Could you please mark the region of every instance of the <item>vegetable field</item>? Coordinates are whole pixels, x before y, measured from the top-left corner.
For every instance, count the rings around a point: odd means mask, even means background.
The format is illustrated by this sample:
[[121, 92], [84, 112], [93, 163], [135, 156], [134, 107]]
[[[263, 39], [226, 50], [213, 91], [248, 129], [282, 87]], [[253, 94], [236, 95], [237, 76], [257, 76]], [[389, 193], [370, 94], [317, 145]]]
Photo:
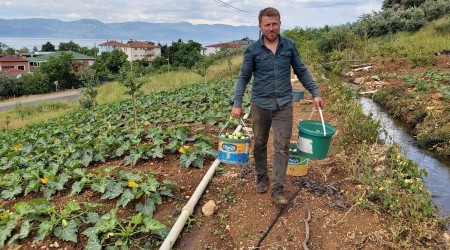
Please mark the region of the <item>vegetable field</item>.
[[[159, 244], [167, 232], [166, 226], [152, 217], [156, 207], [164, 202], [164, 197], [173, 197], [172, 191], [179, 187], [174, 181], [157, 179], [151, 172], [145, 174], [133, 172], [132, 166], [142, 160], [150, 161], [164, 158], [170, 155], [178, 158], [180, 167], [202, 168], [206, 159], [214, 159], [217, 154], [215, 143], [219, 129], [229, 118], [233, 82], [222, 81], [208, 84], [197, 84], [186, 87], [139, 97], [137, 103], [139, 128], [135, 129], [133, 125], [133, 111], [130, 100], [102, 106], [90, 110], [74, 112], [48, 121], [1, 133], [0, 160], [0, 199], [9, 203], [9, 209], [0, 206], [0, 247], [25, 241], [38, 242], [51, 235], [63, 241], [78, 242], [80, 233], [89, 238], [84, 249], [126, 249], [133, 246], [145, 246], [151, 249]], [[59, 207], [52, 203], [52, 198], [59, 193], [65, 193], [73, 197], [87, 191], [101, 194], [101, 200], [109, 200], [116, 205], [108, 211], [103, 210], [104, 204], [69, 202]], [[117, 213], [118, 208], [129, 206], [131, 201], [135, 201], [135, 213], [126, 218], [118, 218]], [[92, 170], [91, 166], [118, 160], [125, 166], [130, 166], [129, 171], [118, 170], [114, 167], [98, 167]]]

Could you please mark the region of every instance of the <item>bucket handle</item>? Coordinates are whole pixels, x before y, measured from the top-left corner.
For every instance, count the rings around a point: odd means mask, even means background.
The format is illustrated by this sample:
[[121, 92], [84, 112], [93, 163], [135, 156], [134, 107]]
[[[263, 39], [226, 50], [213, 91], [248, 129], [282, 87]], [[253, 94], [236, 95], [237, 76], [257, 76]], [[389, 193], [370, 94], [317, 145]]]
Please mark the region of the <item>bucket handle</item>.
[[[323, 128], [324, 134], [325, 137], [326, 135], [326, 131], [325, 124], [321, 108], [319, 106], [318, 108], [319, 112]], [[310, 120], [315, 110], [314, 107], [309, 117]]]
[[[242, 118], [240, 118], [240, 122], [245, 129], [244, 129], [249, 138], [251, 138], [251, 136], [249, 132], [245, 123]], [[219, 137], [221, 135], [223, 131], [227, 126], [232, 119], [231, 115], [230, 118], [221, 129], [219, 133]]]

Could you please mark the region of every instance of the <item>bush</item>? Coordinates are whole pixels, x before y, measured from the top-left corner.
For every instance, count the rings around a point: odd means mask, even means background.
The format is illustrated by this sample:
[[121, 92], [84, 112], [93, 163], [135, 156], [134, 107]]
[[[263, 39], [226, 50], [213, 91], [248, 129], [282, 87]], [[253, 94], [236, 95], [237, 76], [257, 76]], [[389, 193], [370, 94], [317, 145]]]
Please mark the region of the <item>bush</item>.
[[52, 86], [50, 86], [48, 76], [38, 71], [36, 71], [32, 74], [26, 74], [22, 76], [22, 82], [23, 80], [22, 89], [24, 95], [41, 94], [47, 93], [51, 91], [52, 90]]
[[22, 95], [21, 94], [21, 88], [20, 90], [21, 81], [18, 79], [14, 77], [4, 74], [0, 74], [0, 99], [5, 98]]

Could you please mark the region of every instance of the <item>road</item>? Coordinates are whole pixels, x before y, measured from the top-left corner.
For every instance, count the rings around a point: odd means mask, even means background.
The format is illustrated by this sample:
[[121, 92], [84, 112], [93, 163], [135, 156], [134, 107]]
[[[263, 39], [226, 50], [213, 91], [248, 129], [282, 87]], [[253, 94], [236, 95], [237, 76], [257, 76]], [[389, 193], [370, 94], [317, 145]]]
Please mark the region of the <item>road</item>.
[[76, 99], [81, 95], [79, 89], [75, 89], [77, 90], [68, 90], [40, 95], [35, 95], [10, 99], [0, 102], [0, 112], [14, 109], [16, 105], [16, 104], [20, 102], [23, 106], [26, 106], [35, 104], [39, 102], [47, 101], [64, 100], [72, 100]]

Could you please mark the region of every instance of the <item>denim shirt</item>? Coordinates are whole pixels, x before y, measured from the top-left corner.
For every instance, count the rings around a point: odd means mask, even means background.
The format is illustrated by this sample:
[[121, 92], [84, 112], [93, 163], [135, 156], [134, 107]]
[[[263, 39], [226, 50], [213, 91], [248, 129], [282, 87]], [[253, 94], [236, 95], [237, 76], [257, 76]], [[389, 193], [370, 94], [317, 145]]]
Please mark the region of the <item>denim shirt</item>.
[[261, 108], [271, 110], [275, 110], [291, 102], [293, 97], [292, 93], [291, 76], [290, 72], [291, 66], [300, 81], [307, 90], [315, 97], [320, 95], [316, 84], [308, 70], [302, 61], [294, 42], [287, 38], [281, 36], [275, 54], [265, 46], [261, 38], [246, 49], [239, 75], [237, 80], [233, 99], [234, 103], [234, 107], [241, 107], [243, 96], [247, 86], [253, 73], [252, 102]]

